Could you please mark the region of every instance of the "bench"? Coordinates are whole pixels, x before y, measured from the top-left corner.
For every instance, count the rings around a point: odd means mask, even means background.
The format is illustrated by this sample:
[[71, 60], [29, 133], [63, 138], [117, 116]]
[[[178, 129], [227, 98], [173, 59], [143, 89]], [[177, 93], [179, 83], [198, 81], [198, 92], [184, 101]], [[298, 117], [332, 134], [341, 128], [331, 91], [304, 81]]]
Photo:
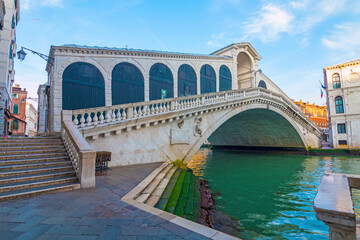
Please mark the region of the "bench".
[[103, 151], [98, 151], [100, 152], [96, 152], [96, 170], [101, 171], [101, 174], [104, 170], [108, 169], [108, 162], [112, 161], [111, 160], [111, 152]]

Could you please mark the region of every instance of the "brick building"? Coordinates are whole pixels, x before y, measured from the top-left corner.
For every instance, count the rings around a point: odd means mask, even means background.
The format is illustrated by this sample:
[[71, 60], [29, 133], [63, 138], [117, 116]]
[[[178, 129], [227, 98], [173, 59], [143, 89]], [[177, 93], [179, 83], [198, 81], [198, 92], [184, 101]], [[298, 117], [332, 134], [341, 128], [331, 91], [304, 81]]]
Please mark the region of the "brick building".
[[27, 95], [26, 88], [22, 89], [20, 87], [18, 84], [15, 84], [15, 87], [12, 88], [12, 94], [11, 113], [12, 117], [10, 130], [13, 136], [14, 135], [25, 135], [26, 127], [26, 103]]

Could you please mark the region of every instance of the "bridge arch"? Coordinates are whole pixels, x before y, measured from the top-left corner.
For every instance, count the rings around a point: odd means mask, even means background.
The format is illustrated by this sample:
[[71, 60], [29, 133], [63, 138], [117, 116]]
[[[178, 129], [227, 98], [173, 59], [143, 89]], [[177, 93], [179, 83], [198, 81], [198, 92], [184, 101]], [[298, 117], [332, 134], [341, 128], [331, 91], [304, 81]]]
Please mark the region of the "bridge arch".
[[[184, 159], [187, 163], [192, 157], [200, 148], [205, 141], [205, 140], [209, 139], [211, 143], [211, 138], [216, 138], [216, 132], [220, 132], [224, 130], [222, 127], [228, 125], [232, 125], [230, 121], [237, 120], [242, 117], [246, 118], [246, 115], [250, 114], [254, 116], [254, 111], [261, 111], [269, 116], [273, 119], [275, 117], [279, 117], [281, 123], [280, 127], [287, 125], [289, 132], [294, 137], [295, 144], [292, 145], [291, 148], [295, 148], [304, 149], [308, 146], [304, 137], [304, 135], [299, 127], [292, 118], [279, 109], [273, 107], [269, 108], [266, 104], [252, 104], [250, 105], [240, 106], [224, 114], [214, 122], [210, 123], [206, 128], [202, 134], [195, 142], [189, 150], [185, 155]], [[234, 134], [241, 133], [241, 131], [237, 131], [237, 129], [232, 128], [230, 134]], [[257, 117], [256, 119], [261, 121], [265, 119]], [[244, 126], [244, 131], [248, 130], [248, 126]], [[231, 140], [228, 135], [224, 138], [228, 138], [231, 142]], [[291, 147], [285, 145], [282, 147]], [[264, 124], [264, 122], [260, 122], [260, 124]], [[284, 137], [284, 133], [281, 137]], [[288, 142], [289, 139], [285, 140]], [[267, 129], [269, 130], [269, 125]], [[267, 147], [271, 147], [270, 145]]]

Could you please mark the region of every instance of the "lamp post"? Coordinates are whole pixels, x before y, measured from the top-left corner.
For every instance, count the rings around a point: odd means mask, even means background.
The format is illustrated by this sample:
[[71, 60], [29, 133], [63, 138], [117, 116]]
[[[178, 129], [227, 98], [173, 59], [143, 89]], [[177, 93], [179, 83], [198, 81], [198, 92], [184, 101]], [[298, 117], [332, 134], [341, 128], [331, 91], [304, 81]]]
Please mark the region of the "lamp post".
[[23, 61], [25, 58], [27, 54], [24, 50], [24, 49], [29, 51], [36, 55], [40, 56], [43, 59], [49, 63], [53, 66], [53, 61], [55, 60], [51, 57], [38, 52], [24, 47], [21, 47], [21, 50], [17, 52], [17, 56], [20, 61]]

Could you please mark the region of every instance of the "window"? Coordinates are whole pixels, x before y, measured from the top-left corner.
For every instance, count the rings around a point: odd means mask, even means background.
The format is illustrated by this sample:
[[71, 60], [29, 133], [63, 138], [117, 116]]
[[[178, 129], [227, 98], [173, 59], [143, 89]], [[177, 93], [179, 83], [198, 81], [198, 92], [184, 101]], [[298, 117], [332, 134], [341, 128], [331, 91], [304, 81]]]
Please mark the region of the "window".
[[13, 107], [13, 114], [18, 114], [18, 104], [14, 104]]
[[342, 124], [337, 124], [338, 133], [340, 134], [341, 133], [346, 133], [346, 128], [345, 123], [340, 123]]
[[258, 85], [258, 87], [260, 87], [266, 89], [267, 89], [266, 83], [262, 80], [261, 80]]
[[15, 16], [13, 14], [12, 21], [12, 29], [16, 28], [15, 27]]
[[13, 93], [12, 96], [12, 98], [19, 98], [19, 94], [17, 94]]
[[338, 141], [339, 145], [347, 145], [347, 140], [340, 140]]
[[9, 55], [9, 59], [12, 59], [13, 57], [13, 45], [10, 45]]
[[343, 102], [343, 101], [342, 97], [338, 96], [335, 98], [335, 101], [336, 113], [344, 113]]
[[332, 78], [333, 84], [333, 88], [336, 89], [341, 87], [340, 81], [340, 77], [339, 74], [335, 73], [336, 74], [333, 74]]
[[12, 123], [12, 127], [10, 127], [14, 130], [18, 130], [19, 128], [19, 124], [18, 120], [13, 120]]

